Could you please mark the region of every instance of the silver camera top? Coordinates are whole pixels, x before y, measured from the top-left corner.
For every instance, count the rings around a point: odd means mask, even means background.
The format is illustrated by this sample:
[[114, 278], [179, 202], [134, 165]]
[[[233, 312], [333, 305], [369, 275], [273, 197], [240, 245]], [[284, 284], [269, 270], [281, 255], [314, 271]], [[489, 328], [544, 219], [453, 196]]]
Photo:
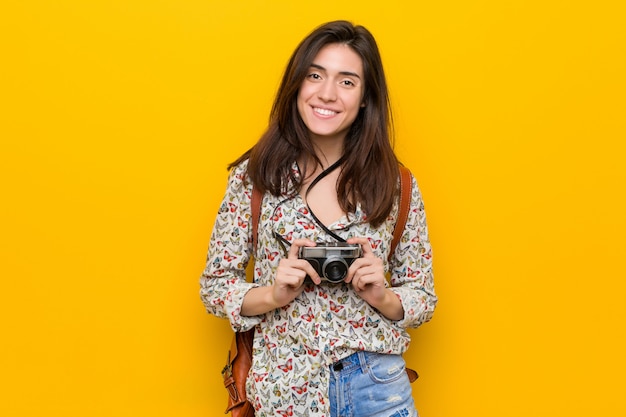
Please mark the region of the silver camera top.
[[300, 248], [299, 255], [302, 258], [321, 258], [334, 256], [350, 258], [359, 258], [362, 254], [360, 245], [350, 244], [343, 242], [330, 242], [328, 243], [319, 243], [314, 247], [307, 247], [305, 246]]

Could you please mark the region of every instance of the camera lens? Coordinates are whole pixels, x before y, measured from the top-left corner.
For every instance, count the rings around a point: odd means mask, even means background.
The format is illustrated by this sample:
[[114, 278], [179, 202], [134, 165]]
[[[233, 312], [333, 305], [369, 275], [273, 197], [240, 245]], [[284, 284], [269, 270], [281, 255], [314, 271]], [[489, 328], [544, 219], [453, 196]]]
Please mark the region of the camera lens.
[[348, 267], [347, 263], [345, 262], [343, 258], [335, 257], [330, 257], [324, 262], [322, 270], [325, 278], [329, 281], [334, 283], [341, 282], [347, 273]]

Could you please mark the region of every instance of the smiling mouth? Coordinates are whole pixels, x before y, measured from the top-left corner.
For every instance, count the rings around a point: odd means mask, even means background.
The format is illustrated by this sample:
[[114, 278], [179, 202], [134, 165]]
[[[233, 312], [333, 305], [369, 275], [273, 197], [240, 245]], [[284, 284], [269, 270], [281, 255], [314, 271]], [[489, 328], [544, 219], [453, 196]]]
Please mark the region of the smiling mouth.
[[339, 113], [331, 110], [319, 108], [313, 108], [313, 111], [318, 114], [325, 116], [331, 116], [336, 114]]

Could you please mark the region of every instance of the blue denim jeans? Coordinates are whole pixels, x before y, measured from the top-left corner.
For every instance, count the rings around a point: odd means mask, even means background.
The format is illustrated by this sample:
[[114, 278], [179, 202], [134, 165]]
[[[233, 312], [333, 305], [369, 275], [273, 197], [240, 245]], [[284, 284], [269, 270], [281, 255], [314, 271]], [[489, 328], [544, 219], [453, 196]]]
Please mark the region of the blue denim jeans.
[[331, 365], [330, 370], [330, 378], [329, 397], [331, 412], [331, 417], [418, 417], [414, 404], [410, 382], [406, 373], [404, 359], [399, 355], [391, 355], [360, 351]]

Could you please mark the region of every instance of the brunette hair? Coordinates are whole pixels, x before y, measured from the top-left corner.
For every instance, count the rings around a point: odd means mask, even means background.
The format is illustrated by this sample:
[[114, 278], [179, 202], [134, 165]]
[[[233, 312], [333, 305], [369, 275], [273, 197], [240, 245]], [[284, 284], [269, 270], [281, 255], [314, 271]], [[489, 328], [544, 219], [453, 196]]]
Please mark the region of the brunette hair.
[[290, 184], [295, 185], [296, 190], [300, 189], [302, 178], [297, 178], [292, 169], [294, 161], [312, 159], [321, 165], [309, 136], [308, 130], [300, 116], [296, 105], [298, 93], [314, 59], [322, 48], [329, 44], [346, 44], [362, 59], [364, 75], [363, 104], [345, 139], [342, 169], [337, 185], [338, 201], [344, 211], [353, 212], [359, 202], [367, 217], [367, 221], [375, 227], [383, 223], [391, 211], [397, 191], [398, 161], [393, 150], [393, 125], [387, 85], [381, 58], [375, 39], [365, 27], [345, 21], [334, 21], [319, 26], [300, 43], [289, 60], [271, 110], [268, 128], [255, 145], [227, 167], [230, 169], [248, 158], [248, 175], [254, 186], [263, 192], [268, 191], [277, 196], [286, 192]]

